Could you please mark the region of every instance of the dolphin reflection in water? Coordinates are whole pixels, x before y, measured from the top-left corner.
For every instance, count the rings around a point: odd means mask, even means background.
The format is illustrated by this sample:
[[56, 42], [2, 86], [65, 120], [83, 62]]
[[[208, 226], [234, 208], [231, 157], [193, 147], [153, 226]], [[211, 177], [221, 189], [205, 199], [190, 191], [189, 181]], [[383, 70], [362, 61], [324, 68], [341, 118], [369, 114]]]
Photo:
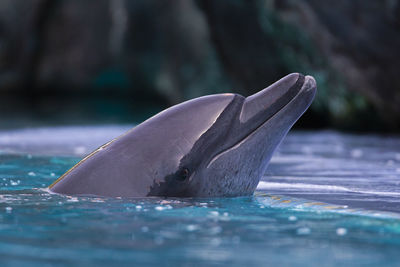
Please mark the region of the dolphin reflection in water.
[[190, 100], [171, 107], [150, 118], [119, 137], [105, 144], [87, 156], [63, 175], [48, 188], [52, 192], [70, 195], [87, 195], [117, 197], [142, 197], [151, 196], [174, 197], [220, 197], [247, 196], [253, 194], [275, 150], [292, 126], [311, 104], [316, 92], [316, 83], [313, 77], [296, 73], [292, 73], [257, 93], [248, 97], [230, 93], [205, 96]]

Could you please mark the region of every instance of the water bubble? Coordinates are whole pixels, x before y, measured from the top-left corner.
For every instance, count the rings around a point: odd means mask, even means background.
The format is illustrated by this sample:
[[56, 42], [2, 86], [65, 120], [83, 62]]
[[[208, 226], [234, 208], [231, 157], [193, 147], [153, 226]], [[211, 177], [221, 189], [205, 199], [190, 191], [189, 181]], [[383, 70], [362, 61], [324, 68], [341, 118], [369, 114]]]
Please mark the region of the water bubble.
[[290, 221], [296, 221], [297, 219], [297, 217], [295, 216], [289, 216], [288, 219]]
[[186, 230], [190, 232], [194, 231], [198, 229], [198, 226], [196, 225], [187, 225], [186, 228]]
[[36, 176], [36, 173], [32, 171], [27, 174], [30, 176]]
[[149, 231], [149, 227], [145, 226], [142, 226], [141, 229], [142, 233], [143, 231], [144, 233]]
[[13, 186], [19, 185], [20, 184], [20, 180], [14, 181], [15, 180], [10, 180], [10, 184]]
[[51, 175], [49, 176], [54, 177], [55, 175], [55, 173], [53, 172], [49, 174]]
[[78, 198], [74, 197], [67, 197], [69, 198], [65, 201], [70, 202], [78, 202], [79, 201]]
[[7, 213], [11, 213], [12, 211], [12, 207], [8, 207], [10, 206], [6, 207], [5, 209]]
[[229, 215], [229, 213], [228, 212], [225, 212], [224, 211], [223, 216], [228, 217]]
[[167, 205], [163, 206], [157, 206], [156, 205], [155, 210], [161, 211], [162, 210], [168, 209], [170, 209], [174, 208], [170, 205]]
[[139, 210], [143, 209], [142, 208], [142, 206], [140, 205], [136, 205], [136, 209]]
[[162, 200], [160, 203], [161, 205], [168, 204], [172, 203], [172, 201], [168, 200]]
[[343, 236], [347, 234], [347, 229], [345, 228], [337, 228], [336, 230], [336, 234], [340, 236]]
[[219, 216], [219, 212], [217, 211], [211, 211], [208, 213], [212, 216]]
[[99, 198], [94, 198], [89, 200], [91, 201], [89, 202], [100, 203], [104, 203], [105, 201], [103, 199]]
[[306, 227], [302, 227], [297, 229], [297, 234], [300, 235], [307, 235], [311, 233], [311, 232], [310, 228]]
[[32, 159], [32, 155], [30, 154], [28, 154], [27, 157], [28, 159]]

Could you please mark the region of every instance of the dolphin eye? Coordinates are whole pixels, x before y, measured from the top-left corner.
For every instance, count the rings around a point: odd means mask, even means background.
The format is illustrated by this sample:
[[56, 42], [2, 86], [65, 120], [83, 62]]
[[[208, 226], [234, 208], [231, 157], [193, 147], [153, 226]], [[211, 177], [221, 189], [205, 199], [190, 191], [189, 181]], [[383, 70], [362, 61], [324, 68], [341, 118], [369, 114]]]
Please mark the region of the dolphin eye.
[[177, 177], [178, 180], [183, 181], [187, 179], [190, 175], [190, 172], [188, 168], [184, 168], [180, 170]]

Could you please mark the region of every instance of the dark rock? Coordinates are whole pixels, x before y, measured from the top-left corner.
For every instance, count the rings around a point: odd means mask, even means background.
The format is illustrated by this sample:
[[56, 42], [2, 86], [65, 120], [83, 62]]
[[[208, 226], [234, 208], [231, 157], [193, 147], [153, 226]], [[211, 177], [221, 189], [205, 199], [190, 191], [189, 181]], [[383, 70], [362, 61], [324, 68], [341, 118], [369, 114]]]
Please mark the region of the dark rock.
[[[290, 72], [301, 72], [314, 75], [319, 85], [318, 95], [302, 125], [318, 127], [337, 127], [349, 129], [400, 129], [400, 77], [397, 64], [400, 58], [400, 1], [292, 0], [218, 0], [183, 0], [171, 1], [83, 0], [79, 1], [59, 0], [5, 0], [0, 2], [0, 91], [1, 97], [0, 114], [7, 114], [14, 109], [26, 112], [34, 111], [44, 117], [57, 113], [71, 113], [71, 109], [83, 114], [107, 114], [107, 99], [122, 108], [109, 108], [113, 118], [121, 112], [138, 112], [129, 106], [145, 106], [153, 100], [162, 107], [201, 95], [229, 91], [248, 95], [266, 86]], [[14, 106], [1, 104], [12, 102]]]
[[398, 63], [400, 59], [399, 49], [400, 45], [400, 30], [398, 16], [400, 1], [363, 1], [359, 0], [353, 1], [338, 0], [326, 1], [309, 0], [307, 1], [285, 1], [285, 6], [278, 5], [277, 12], [282, 20], [293, 25], [299, 25], [299, 29], [306, 33], [329, 63], [329, 65], [342, 79], [346, 88], [351, 91], [366, 97], [379, 113], [381, 118], [393, 127], [399, 129], [400, 125], [400, 75], [398, 75]]

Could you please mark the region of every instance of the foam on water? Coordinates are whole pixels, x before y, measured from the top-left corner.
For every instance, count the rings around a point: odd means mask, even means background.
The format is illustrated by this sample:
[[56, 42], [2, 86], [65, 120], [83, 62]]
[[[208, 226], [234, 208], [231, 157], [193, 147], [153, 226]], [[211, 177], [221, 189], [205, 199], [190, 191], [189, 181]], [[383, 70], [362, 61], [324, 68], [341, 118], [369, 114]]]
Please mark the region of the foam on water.
[[270, 182], [260, 181], [260, 182], [257, 188], [259, 190], [283, 189], [294, 189], [309, 190], [313, 190], [321, 192], [328, 191], [349, 192], [363, 194], [371, 194], [381, 196], [391, 196], [398, 197], [400, 196], [400, 192], [396, 192], [374, 191], [369, 191], [352, 189], [341, 186], [327, 185], [306, 184], [304, 183], [282, 183]]

